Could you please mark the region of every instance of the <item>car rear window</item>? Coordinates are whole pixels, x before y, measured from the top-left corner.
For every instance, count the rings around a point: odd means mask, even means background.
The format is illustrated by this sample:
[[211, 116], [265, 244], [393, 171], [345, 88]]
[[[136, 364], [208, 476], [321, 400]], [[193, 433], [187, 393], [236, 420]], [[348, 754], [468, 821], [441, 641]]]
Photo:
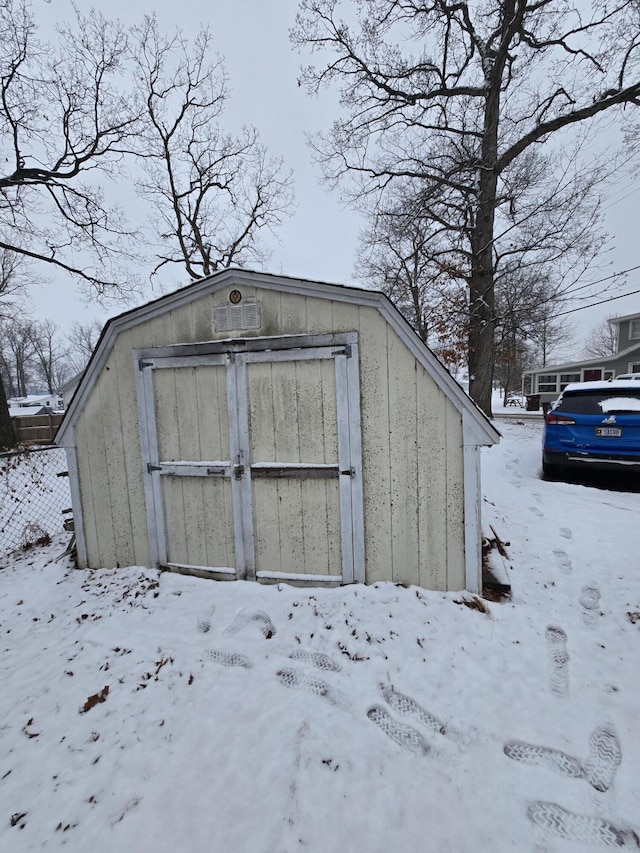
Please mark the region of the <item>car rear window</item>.
[[554, 411], [577, 414], [594, 415], [617, 413], [640, 413], [640, 389], [633, 388], [629, 389], [603, 390], [569, 393], [564, 395], [559, 404], [555, 407]]

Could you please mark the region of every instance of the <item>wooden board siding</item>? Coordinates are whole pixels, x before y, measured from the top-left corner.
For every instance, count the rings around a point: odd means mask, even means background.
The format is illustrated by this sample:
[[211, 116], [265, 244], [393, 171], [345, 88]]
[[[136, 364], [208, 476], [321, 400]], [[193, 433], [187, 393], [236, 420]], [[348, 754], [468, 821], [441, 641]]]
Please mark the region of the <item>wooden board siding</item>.
[[[137, 438], [139, 434], [138, 413], [135, 381], [131, 353], [134, 345], [131, 332], [126, 330], [121, 336], [110, 360], [114, 363], [117, 380], [117, 395], [112, 403], [119, 408], [123, 434], [123, 453], [120, 464], [124, 466], [125, 473], [123, 487], [126, 491], [130, 517], [134, 564], [144, 566], [150, 564], [146, 515], [144, 511], [145, 497], [142, 476], [142, 467], [139, 442]], [[125, 500], [124, 494], [120, 494], [120, 499]]]
[[[112, 500], [117, 500], [116, 489], [110, 488], [107, 452], [104, 437], [103, 420], [104, 416], [103, 407], [112, 405], [109, 397], [104, 378], [108, 373], [102, 372], [88, 401], [77, 429], [79, 476], [85, 514], [85, 532], [87, 552], [90, 566], [101, 567], [113, 567], [119, 565], [115, 544], [116, 536], [112, 506]], [[114, 481], [123, 474], [121, 467], [111, 473]]]
[[366, 573], [368, 582], [388, 580], [393, 565], [392, 548], [392, 538], [390, 534], [391, 504], [391, 474], [388, 462], [389, 452], [389, 389], [387, 359], [387, 323], [378, 312], [368, 312], [364, 309], [365, 315], [358, 320], [360, 326], [362, 435], [363, 450], [364, 502], [366, 545]]
[[[198, 341], [276, 335], [357, 331], [359, 337], [362, 414], [366, 572], [366, 581], [391, 580], [438, 589], [460, 589], [465, 585], [462, 415], [440, 389], [376, 308], [304, 295], [241, 286], [244, 300], [258, 299], [262, 307], [262, 328], [234, 333], [212, 331], [213, 308], [229, 305], [230, 285], [120, 333], [107, 360], [103, 375], [90, 392], [75, 428], [88, 564], [94, 566], [149, 562], [149, 553], [132, 349]], [[256, 502], [261, 508], [256, 519], [258, 565], [290, 562], [318, 574], [339, 573], [340, 539], [332, 533], [339, 520], [328, 509], [336, 482], [287, 484], [262, 482], [256, 490]], [[222, 426], [218, 408], [199, 380], [186, 376], [166, 391], [178, 430], [191, 421]], [[193, 529], [206, 537], [205, 506], [218, 507], [219, 496], [204, 493], [201, 482], [171, 496], [195, 519]], [[326, 508], [326, 530], [311, 525], [300, 531], [292, 530], [288, 542], [276, 542], [269, 532], [282, 525], [296, 506], [303, 506], [303, 520]], [[327, 461], [330, 447], [314, 443], [304, 419], [299, 428], [288, 422], [291, 453], [303, 457], [302, 446]], [[334, 412], [324, 371], [333, 369], [333, 364], [312, 364], [308, 368], [319, 373], [326, 435], [332, 435]], [[337, 545], [325, 565], [315, 567], [314, 555], [325, 535]], [[197, 546], [207, 562], [217, 547], [206, 541]], [[278, 516], [266, 493], [273, 485], [278, 493]], [[281, 442], [286, 434], [278, 423], [271, 440]], [[271, 366], [254, 364], [249, 371], [267, 370]], [[212, 443], [203, 454], [213, 453], [216, 438]], [[254, 399], [256, 417], [260, 403]]]
[[[191, 461], [230, 459], [224, 367], [202, 366], [197, 369], [190, 367], [157, 371], [155, 378], [155, 399], [159, 456], [162, 461], [186, 460]], [[176, 478], [164, 477], [163, 482], [166, 518], [170, 521], [167, 558], [169, 562], [203, 566], [221, 565], [230, 567], [234, 566], [233, 528], [230, 516], [231, 495], [229, 483], [198, 478]], [[209, 556], [215, 557], [216, 562], [209, 562]], [[214, 529], [220, 533], [214, 536]]]

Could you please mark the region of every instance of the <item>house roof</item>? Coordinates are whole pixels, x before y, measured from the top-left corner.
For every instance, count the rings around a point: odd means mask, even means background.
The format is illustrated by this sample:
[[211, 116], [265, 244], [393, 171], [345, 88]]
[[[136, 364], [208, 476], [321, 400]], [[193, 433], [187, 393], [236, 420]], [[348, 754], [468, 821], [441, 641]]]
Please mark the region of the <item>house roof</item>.
[[45, 393], [41, 394], [30, 394], [23, 397], [12, 398], [7, 402], [22, 406], [26, 406], [45, 405], [47, 401], [58, 397], [58, 394], [54, 393]]
[[608, 321], [612, 324], [619, 324], [625, 321], [636, 319], [640, 318], [640, 312], [635, 313], [619, 317], [612, 318]]
[[422, 341], [384, 293], [378, 291], [296, 278], [243, 269], [228, 268], [115, 317], [106, 324], [56, 436], [56, 443], [63, 446], [72, 443], [71, 430], [90, 392], [105, 364], [118, 335], [124, 331], [230, 285], [255, 287], [260, 289], [294, 293], [376, 308], [407, 346], [440, 388], [464, 416], [466, 444], [489, 445], [498, 443], [500, 435], [491, 422], [456, 381], [435, 355]]
[[80, 381], [83, 374], [83, 370], [75, 374], [62, 385], [60, 387], [60, 392], [63, 393], [79, 384]]
[[49, 407], [41, 404], [32, 404], [34, 405], [23, 406], [17, 406], [9, 407], [9, 414], [11, 418], [28, 417], [43, 414], [47, 414], [51, 411]]
[[605, 365], [611, 362], [616, 362], [640, 351], [640, 341], [638, 343], [625, 349], [608, 356], [603, 356], [566, 363], [554, 365], [546, 365], [543, 367], [531, 369], [525, 372], [532, 375], [561, 372], [570, 372], [575, 369], [579, 369], [584, 367]]

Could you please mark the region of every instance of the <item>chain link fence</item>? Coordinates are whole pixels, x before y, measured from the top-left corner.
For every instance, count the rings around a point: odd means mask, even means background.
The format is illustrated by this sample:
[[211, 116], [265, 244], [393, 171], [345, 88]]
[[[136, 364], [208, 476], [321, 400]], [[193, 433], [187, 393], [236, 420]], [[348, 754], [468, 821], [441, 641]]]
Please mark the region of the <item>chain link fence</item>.
[[56, 447], [30, 449], [5, 455], [0, 458], [0, 557], [17, 549], [25, 549], [34, 544], [43, 543], [64, 530], [65, 517], [70, 518], [71, 499], [65, 449]]

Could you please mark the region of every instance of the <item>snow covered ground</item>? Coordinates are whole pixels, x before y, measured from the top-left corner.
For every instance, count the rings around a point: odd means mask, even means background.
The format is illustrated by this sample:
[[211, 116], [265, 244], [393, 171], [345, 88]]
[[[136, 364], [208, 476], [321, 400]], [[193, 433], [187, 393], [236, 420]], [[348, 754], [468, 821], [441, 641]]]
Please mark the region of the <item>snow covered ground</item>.
[[504, 441], [483, 456], [484, 520], [506, 542], [513, 599], [476, 608], [467, 594], [442, 594], [388, 584], [315, 591], [241, 583], [216, 583], [135, 568], [81, 572], [58, 560], [65, 540], [4, 560], [0, 578], [0, 850], [25, 852], [47, 850], [148, 853], [287, 853], [305, 850], [314, 853], [500, 853], [506, 851], [578, 851], [609, 847], [638, 850], [640, 827], [640, 680], [637, 673], [640, 636], [640, 495], [539, 480], [541, 419], [498, 421]]

